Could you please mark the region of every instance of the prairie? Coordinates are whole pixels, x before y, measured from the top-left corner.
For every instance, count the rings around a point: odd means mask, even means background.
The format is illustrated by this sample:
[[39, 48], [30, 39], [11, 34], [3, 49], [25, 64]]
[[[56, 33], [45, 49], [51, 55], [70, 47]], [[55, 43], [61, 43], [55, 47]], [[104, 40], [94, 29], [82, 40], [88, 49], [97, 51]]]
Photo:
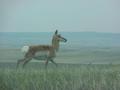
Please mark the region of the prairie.
[[49, 65], [47, 71], [44, 67], [42, 63], [36, 63], [32, 62], [24, 69], [21, 68], [17, 69], [14, 68], [15, 63], [1, 63], [0, 66], [0, 89], [3, 90], [119, 90], [120, 88], [120, 65], [116, 65], [108, 64], [109, 65], [97, 64], [61, 64], [56, 68], [50, 64]]

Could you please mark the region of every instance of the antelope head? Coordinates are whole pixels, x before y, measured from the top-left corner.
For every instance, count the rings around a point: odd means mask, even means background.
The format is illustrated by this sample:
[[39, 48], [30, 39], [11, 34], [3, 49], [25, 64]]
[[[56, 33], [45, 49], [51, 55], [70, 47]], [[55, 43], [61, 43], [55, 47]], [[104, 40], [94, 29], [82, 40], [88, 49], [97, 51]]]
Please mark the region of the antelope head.
[[52, 44], [56, 50], [57, 52], [59, 48], [59, 43], [62, 42], [67, 42], [67, 39], [66, 39], [59, 34], [58, 35], [58, 30], [56, 30], [53, 36], [52, 43]]

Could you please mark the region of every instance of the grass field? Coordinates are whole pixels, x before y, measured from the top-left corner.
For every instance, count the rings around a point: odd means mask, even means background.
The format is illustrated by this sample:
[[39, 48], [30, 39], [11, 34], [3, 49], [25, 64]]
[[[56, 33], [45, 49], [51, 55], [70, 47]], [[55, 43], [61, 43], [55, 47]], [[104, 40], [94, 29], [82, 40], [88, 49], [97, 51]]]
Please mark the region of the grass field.
[[44, 65], [44, 61], [38, 61], [32, 60], [23, 70], [22, 68], [16, 69], [16, 64], [17, 60], [23, 58], [24, 54], [20, 52], [20, 49], [4, 48], [0, 48], [0, 90], [120, 90], [120, 57], [119, 52], [120, 54], [120, 48], [118, 47], [110, 47], [104, 48], [106, 47], [101, 48], [95, 47], [83, 47], [78, 49], [72, 50], [65, 49], [58, 52], [56, 57], [54, 61], [58, 63], [58, 67], [56, 68], [53, 64], [49, 63], [47, 71]]
[[51, 64], [49, 64], [47, 71], [44, 67], [43, 63], [36, 63], [32, 62], [27, 65], [25, 69], [20, 68], [18, 69], [15, 68], [15, 64], [17, 63], [0, 63], [0, 90], [119, 90], [120, 88], [120, 65], [115, 65], [109, 64], [105, 65], [101, 64], [58, 64], [58, 66], [57, 68]]

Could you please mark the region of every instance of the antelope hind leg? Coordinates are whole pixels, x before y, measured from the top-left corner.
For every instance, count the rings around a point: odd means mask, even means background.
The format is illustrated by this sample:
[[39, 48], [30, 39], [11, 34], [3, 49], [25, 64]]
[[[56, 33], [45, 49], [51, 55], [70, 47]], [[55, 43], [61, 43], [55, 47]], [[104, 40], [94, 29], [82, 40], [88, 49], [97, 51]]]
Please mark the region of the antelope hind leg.
[[22, 58], [24, 59], [21, 59], [17, 61], [17, 65], [16, 68], [18, 68], [20, 63], [21, 63], [26, 60], [26, 58]]
[[48, 58], [45, 63], [45, 68], [47, 69], [48, 64], [49, 60]]
[[28, 58], [24, 61], [23, 65], [23, 69], [27, 63], [32, 60], [32, 57], [31, 57], [29, 58]]

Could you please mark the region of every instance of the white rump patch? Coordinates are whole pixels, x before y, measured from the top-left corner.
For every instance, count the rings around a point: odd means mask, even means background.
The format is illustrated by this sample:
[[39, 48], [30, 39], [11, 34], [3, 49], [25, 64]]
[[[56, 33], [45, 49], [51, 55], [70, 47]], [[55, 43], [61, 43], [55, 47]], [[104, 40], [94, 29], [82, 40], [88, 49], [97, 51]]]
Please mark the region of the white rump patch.
[[28, 52], [29, 48], [29, 46], [23, 46], [21, 49], [22, 52]]

